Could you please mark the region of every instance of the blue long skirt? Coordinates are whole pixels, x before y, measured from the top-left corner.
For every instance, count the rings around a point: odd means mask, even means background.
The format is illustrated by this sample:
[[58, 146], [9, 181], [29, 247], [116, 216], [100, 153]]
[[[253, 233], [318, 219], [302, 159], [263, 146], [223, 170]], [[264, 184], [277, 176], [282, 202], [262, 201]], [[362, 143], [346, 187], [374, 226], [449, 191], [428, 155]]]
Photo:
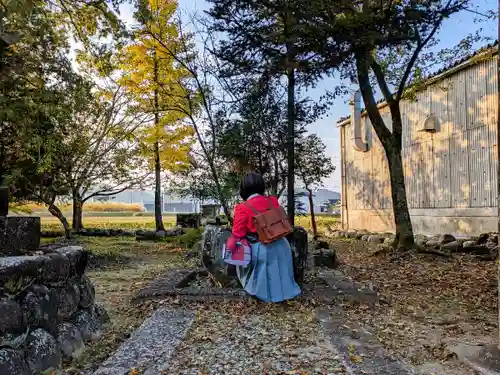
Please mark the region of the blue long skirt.
[[289, 242], [285, 239], [281, 239], [270, 244], [265, 245], [259, 242], [255, 243], [251, 245], [252, 257], [250, 264], [245, 267], [237, 267], [237, 275], [245, 291], [249, 294], [265, 302], [279, 302], [291, 299], [301, 294], [301, 290], [294, 279], [292, 254]]

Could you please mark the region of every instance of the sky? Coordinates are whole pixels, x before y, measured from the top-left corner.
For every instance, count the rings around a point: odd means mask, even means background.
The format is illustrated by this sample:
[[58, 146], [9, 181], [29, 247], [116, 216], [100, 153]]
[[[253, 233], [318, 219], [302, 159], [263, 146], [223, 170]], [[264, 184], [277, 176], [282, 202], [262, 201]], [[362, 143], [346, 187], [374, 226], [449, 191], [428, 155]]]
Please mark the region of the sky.
[[[308, 128], [309, 132], [318, 134], [322, 139], [326, 146], [326, 152], [336, 166], [336, 170], [331, 177], [325, 180], [324, 184], [326, 188], [336, 191], [340, 191], [340, 132], [336, 125], [338, 119], [349, 114], [349, 107], [348, 103], [349, 97], [339, 97], [334, 102], [327, 112], [326, 116], [312, 124]], [[440, 40], [440, 44], [437, 48], [452, 47], [469, 34], [473, 33], [482, 27], [481, 35], [496, 39], [498, 34], [496, 21], [483, 22], [479, 24], [474, 21], [478, 16], [469, 12], [463, 12], [452, 16], [444, 23], [442, 28], [438, 35]], [[209, 4], [204, 0], [179, 0], [179, 8], [181, 12], [186, 14], [194, 12], [201, 12], [208, 9]], [[334, 78], [328, 78], [320, 82], [314, 90], [307, 92], [313, 98], [318, 98], [329, 89], [333, 88], [338, 85], [339, 81]], [[480, 12], [484, 13], [489, 10], [496, 10], [498, 6], [497, 0], [474, 0], [474, 10]], [[132, 19], [132, 15], [133, 11], [129, 5], [123, 7], [121, 17], [129, 23]], [[477, 48], [482, 47], [478, 44]]]

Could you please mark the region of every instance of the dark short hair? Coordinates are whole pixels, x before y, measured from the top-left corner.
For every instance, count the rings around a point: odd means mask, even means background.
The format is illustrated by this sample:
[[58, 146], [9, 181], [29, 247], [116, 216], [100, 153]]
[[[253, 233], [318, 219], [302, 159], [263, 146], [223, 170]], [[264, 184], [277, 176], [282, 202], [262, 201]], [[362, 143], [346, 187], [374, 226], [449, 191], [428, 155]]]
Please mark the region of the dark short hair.
[[240, 185], [240, 195], [243, 200], [247, 200], [251, 195], [256, 194], [265, 195], [265, 185], [264, 180], [261, 174], [255, 173], [247, 173], [242, 179]]

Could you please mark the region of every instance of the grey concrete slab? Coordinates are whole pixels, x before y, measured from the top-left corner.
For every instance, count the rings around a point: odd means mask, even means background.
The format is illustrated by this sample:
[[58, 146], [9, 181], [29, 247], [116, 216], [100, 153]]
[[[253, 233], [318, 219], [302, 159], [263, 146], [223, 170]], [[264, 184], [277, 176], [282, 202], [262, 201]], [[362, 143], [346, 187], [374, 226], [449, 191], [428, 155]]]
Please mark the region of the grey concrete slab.
[[140, 326], [140, 328], [126, 341], [121, 346], [109, 359], [104, 362], [94, 375], [125, 375], [130, 373], [131, 369], [137, 368], [141, 375], [157, 375], [167, 370], [169, 361], [176, 348], [185, 337], [194, 320], [195, 314], [184, 309], [177, 309], [163, 308], [158, 310]]
[[457, 355], [458, 359], [467, 364], [482, 375], [500, 375], [500, 349], [495, 345], [487, 345], [483, 346], [462, 344], [458, 344], [448, 348]]

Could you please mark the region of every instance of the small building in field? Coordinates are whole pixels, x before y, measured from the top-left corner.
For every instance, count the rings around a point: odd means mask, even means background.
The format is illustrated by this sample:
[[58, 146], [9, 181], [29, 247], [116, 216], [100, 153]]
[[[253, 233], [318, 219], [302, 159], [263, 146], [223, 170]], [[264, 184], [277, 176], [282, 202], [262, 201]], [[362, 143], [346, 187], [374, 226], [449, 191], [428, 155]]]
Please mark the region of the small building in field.
[[[479, 51], [462, 62], [429, 78], [425, 87], [416, 94], [416, 100], [407, 100], [400, 102], [403, 121], [403, 159], [408, 203], [415, 233], [429, 234], [450, 233], [459, 236], [468, 236], [497, 230], [498, 205], [497, 178], [497, 124], [498, 102], [497, 71], [498, 57], [497, 46], [490, 46]], [[341, 143], [342, 207], [342, 224], [345, 229], [363, 229], [375, 232], [395, 231], [387, 158], [367, 115], [354, 100], [351, 106], [351, 117], [339, 120]], [[391, 130], [391, 118], [389, 109], [385, 103], [380, 103], [379, 108], [386, 124]]]

